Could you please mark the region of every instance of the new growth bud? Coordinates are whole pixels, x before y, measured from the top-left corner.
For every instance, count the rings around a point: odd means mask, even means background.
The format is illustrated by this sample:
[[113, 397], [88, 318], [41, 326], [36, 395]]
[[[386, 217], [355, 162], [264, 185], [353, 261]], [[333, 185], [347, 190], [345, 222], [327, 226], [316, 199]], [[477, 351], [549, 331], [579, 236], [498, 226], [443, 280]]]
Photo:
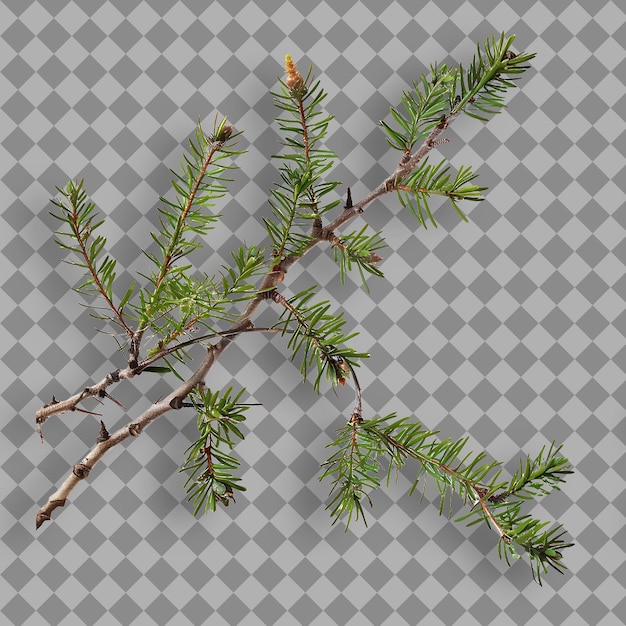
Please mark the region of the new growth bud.
[[218, 131], [215, 136], [215, 141], [222, 143], [226, 142], [231, 136], [233, 132], [233, 128], [231, 124], [226, 123], [222, 125]]
[[306, 92], [306, 87], [304, 79], [298, 71], [296, 66], [290, 54], [285, 55], [285, 65], [287, 77], [285, 80], [286, 85], [289, 90], [291, 96], [295, 98], [301, 98]]

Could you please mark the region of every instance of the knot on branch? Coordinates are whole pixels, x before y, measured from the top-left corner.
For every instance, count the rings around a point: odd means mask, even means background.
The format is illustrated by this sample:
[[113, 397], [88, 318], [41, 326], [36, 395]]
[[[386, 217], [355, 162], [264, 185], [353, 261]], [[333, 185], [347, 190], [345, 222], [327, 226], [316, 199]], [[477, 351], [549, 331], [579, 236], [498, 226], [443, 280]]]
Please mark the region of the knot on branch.
[[483, 500], [488, 493], [490, 491], [486, 488], [478, 486], [474, 486], [474, 490], [478, 499]]
[[443, 130], [445, 130], [449, 125], [449, 121], [446, 115], [444, 114], [440, 117], [438, 125], [437, 124], [436, 129]]
[[364, 421], [363, 416], [362, 418], [362, 413], [359, 409], [355, 409], [352, 414], [350, 419], [349, 422], [352, 426], [356, 426], [361, 425]]
[[276, 290], [275, 289], [271, 292], [270, 297], [270, 299], [276, 303], [282, 303], [284, 300], [284, 296]]
[[81, 463], [77, 463], [73, 468], [73, 473], [77, 478], [82, 479], [86, 478], [90, 474], [91, 468], [85, 464]]
[[142, 337], [142, 332], [135, 332], [132, 336], [130, 341], [129, 352], [128, 365], [131, 369], [135, 369], [138, 364], [138, 359], [140, 344]]
[[178, 397], [174, 397], [169, 403], [169, 405], [172, 409], [177, 410], [181, 408], [183, 408], [183, 398]]
[[[142, 431], [142, 427], [138, 424], [134, 423], [132, 423], [128, 425], [128, 431], [131, 436], [136, 437], [140, 435]], [[172, 403], [170, 403], [170, 406], [172, 406]], [[171, 407], [174, 408], [176, 407]]]
[[120, 369], [116, 369], [116, 370], [112, 372], [107, 375], [107, 381], [109, 384], [117, 382], [119, 382], [120, 378]]
[[323, 226], [321, 218], [317, 217], [313, 222], [312, 228], [311, 235], [313, 239], [320, 239], [322, 235], [323, 230]]

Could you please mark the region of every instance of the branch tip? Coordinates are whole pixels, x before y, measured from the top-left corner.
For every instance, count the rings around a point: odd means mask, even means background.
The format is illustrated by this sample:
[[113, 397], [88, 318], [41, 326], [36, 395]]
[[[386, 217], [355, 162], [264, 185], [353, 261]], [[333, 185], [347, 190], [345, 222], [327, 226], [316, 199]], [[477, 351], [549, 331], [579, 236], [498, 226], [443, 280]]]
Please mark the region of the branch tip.
[[36, 516], [36, 530], [39, 529], [44, 522], [51, 520], [51, 515], [52, 511], [58, 507], [62, 507], [65, 505], [66, 499], [60, 500], [53, 500], [48, 502], [45, 507], [39, 510]]

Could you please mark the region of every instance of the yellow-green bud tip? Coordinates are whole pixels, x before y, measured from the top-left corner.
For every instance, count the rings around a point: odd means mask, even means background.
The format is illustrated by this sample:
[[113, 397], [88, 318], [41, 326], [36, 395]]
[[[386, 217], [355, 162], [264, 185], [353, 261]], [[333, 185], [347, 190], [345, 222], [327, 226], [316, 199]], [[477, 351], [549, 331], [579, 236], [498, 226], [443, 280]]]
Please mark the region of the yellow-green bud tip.
[[285, 83], [292, 93], [294, 94], [303, 89], [304, 85], [304, 80], [298, 71], [296, 66], [290, 54], [286, 54], [285, 59], [285, 67], [287, 76]]

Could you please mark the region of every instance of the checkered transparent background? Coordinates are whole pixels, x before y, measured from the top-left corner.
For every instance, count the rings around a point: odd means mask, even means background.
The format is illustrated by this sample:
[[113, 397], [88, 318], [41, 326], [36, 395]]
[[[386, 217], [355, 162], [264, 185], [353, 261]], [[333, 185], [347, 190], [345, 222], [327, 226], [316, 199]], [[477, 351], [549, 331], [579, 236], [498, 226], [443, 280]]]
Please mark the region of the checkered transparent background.
[[[0, 590], [2, 622], [22, 625], [58, 624], [401, 625], [618, 624], [626, 622], [626, 570], [625, 295], [626, 14], [618, 2], [555, 0], [550, 2], [268, 1], [263, 2], [6, 0], [0, 4], [0, 189], [1, 193], [0, 380], [4, 411], [1, 427]], [[43, 446], [34, 431], [34, 412], [54, 394], [60, 399], [124, 363], [71, 288], [78, 278], [52, 240], [49, 198], [69, 178], [85, 178], [89, 192], [107, 218], [106, 232], [124, 284], [141, 270], [158, 196], [164, 194], [198, 115], [210, 125], [216, 109], [245, 131], [245, 149], [221, 224], [195, 262], [202, 271], [213, 272], [239, 241], [258, 242], [269, 188], [278, 175], [268, 156], [278, 148], [270, 94], [287, 51], [305, 68], [312, 63], [328, 92], [327, 108], [336, 118], [328, 145], [342, 157], [332, 176], [350, 186], [356, 199], [380, 182], [395, 162], [376, 123], [432, 60], [463, 61], [472, 55], [474, 43], [503, 30], [517, 34], [517, 47], [539, 53], [505, 113], [484, 125], [467, 118], [455, 123], [441, 152], [455, 164], [472, 164], [490, 190], [463, 225], [446, 205], [437, 212], [440, 228], [424, 231], [388, 197], [368, 210], [368, 222], [388, 235], [384, 280], [370, 280], [371, 296], [354, 282], [341, 287], [337, 270], [322, 250], [296, 270], [289, 290], [317, 282], [361, 333], [357, 346], [373, 354], [361, 372], [369, 412], [411, 414], [450, 437], [470, 435], [473, 448], [482, 448], [514, 469], [518, 452], [533, 453], [553, 439], [560, 441], [577, 470], [561, 493], [548, 497], [533, 512], [563, 522], [577, 543], [568, 555], [569, 573], [548, 575], [542, 588], [534, 585], [526, 563], [508, 568], [497, 559], [495, 536], [485, 528], [468, 529], [439, 518], [431, 491], [422, 503], [407, 496], [411, 475], [375, 495], [369, 527], [333, 528], [324, 509], [329, 485], [316, 480], [329, 442], [351, 402], [350, 391], [315, 395], [275, 342], [258, 337], [241, 338], [211, 374], [211, 386], [244, 385], [261, 408], [250, 410], [250, 434], [239, 447], [248, 492], [229, 508], [205, 518], [193, 519], [177, 469], [195, 430], [191, 415], [167, 415], [130, 444], [110, 453], [52, 521], [35, 533], [34, 513], [98, 435], [94, 419], [71, 413], [48, 422]], [[141, 378], [115, 390], [131, 417], [169, 390], [171, 381]], [[115, 406], [102, 408], [108, 428], [120, 427], [128, 418]]]

